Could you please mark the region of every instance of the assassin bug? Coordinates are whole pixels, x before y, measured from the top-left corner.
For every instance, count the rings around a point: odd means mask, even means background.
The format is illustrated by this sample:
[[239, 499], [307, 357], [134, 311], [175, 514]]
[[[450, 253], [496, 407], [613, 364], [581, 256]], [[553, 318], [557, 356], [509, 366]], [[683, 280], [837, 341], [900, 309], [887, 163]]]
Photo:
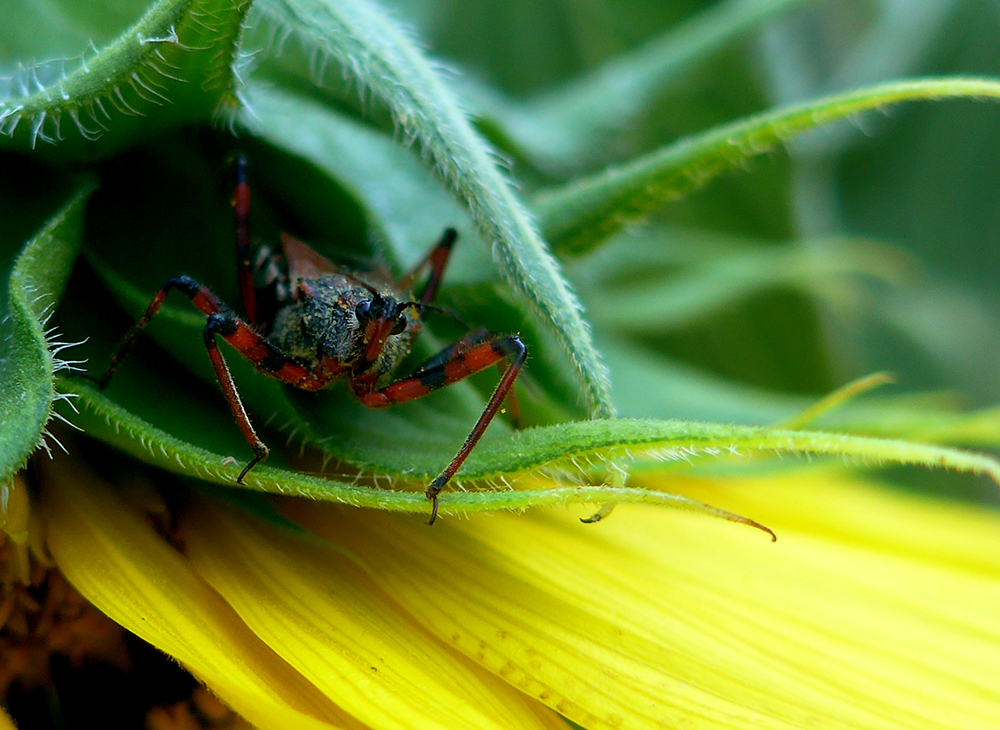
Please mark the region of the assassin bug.
[[[233, 196], [240, 291], [245, 317], [241, 318], [208, 288], [187, 275], [166, 280], [136, 324], [129, 331], [97, 384], [103, 390], [140, 332], [160, 308], [168, 292], [175, 289], [189, 297], [193, 305], [207, 316], [203, 339], [224, 396], [254, 456], [236, 478], [239, 484], [254, 466], [268, 457], [269, 449], [258, 436], [246, 412], [216, 338], [224, 339], [262, 373], [306, 391], [316, 391], [344, 379], [362, 405], [376, 409], [416, 399], [494, 365], [506, 366], [494, 392], [461, 448], [424, 492], [432, 504], [430, 524], [438, 517], [438, 496], [469, 455], [506, 399], [527, 355], [526, 347], [517, 335], [500, 336], [483, 329], [473, 331], [419, 366], [411, 375], [382, 385], [409, 351], [422, 326], [421, 314], [438, 310], [433, 306], [457, 233], [450, 228], [410, 273], [394, 283], [386, 272], [360, 272], [339, 267], [306, 244], [284, 233], [281, 237], [285, 261], [264, 255], [265, 262], [278, 270], [267, 288], [273, 295], [272, 307], [261, 307], [264, 289], [255, 286], [248, 231], [250, 200], [246, 159], [238, 155], [234, 161], [236, 183]], [[427, 269], [431, 272], [419, 300], [411, 300], [413, 283]]]

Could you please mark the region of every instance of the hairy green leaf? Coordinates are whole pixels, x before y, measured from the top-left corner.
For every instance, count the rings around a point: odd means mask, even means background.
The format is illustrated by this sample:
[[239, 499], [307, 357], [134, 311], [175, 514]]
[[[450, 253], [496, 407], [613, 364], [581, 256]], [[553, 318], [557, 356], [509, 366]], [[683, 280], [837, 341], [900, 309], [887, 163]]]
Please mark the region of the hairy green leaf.
[[609, 168], [594, 176], [578, 179], [568, 185], [539, 192], [534, 202], [543, 234], [561, 255], [579, 254], [592, 249], [631, 221], [635, 221], [666, 201], [675, 200], [702, 186], [722, 172], [739, 166], [751, 158], [798, 134], [827, 123], [904, 101], [961, 98], [1000, 99], [1000, 82], [989, 79], [965, 78], [942, 78], [893, 82], [856, 90], [765, 113], [716, 128], [670, 145], [620, 166]]
[[[584, 421], [522, 431], [481, 444], [460, 473], [461, 479], [482, 480], [549, 468], [564, 476], [606, 475], [608, 461], [627, 459], [688, 463], [704, 457], [740, 459], [754, 455], [799, 454], [834, 456], [872, 464], [891, 463], [939, 467], [985, 475], [1000, 483], [1000, 462], [987, 456], [935, 446], [841, 434], [732, 426], [689, 422], [618, 419]], [[116, 405], [85, 381], [61, 379], [62, 388], [79, 396], [80, 413], [76, 421], [91, 433], [155, 466], [220, 484], [234, 484], [242, 463], [174, 437]], [[678, 496], [650, 490], [611, 486], [580, 486], [506, 490], [485, 489], [447, 494], [440, 507], [444, 513], [523, 508], [553, 504], [620, 502], [650, 502], [711, 511]], [[248, 487], [262, 491], [338, 501], [358, 506], [408, 512], [427, 512], [427, 502], [420, 492], [369, 487], [264, 465], [256, 467], [245, 479]], [[420, 488], [435, 472], [412, 474]]]
[[0, 327], [0, 360], [3, 376], [0, 380], [0, 484], [23, 466], [28, 456], [44, 442], [45, 430], [52, 413], [53, 402], [60, 397], [55, 388], [55, 372], [71, 368], [71, 364], [58, 356], [65, 346], [54, 339], [55, 333], [49, 327], [49, 320], [58, 303], [79, 249], [85, 204], [93, 186], [84, 184], [26, 245], [15, 262], [10, 278], [4, 320]]
[[996, 449], [1000, 442], [1000, 408], [992, 407], [971, 411], [966, 411], [923, 402], [918, 398], [874, 399], [851, 405], [835, 412], [818, 417], [814, 422], [817, 427], [884, 438], [907, 439], [929, 443], [977, 448]]
[[0, 146], [21, 151], [30, 150], [61, 160], [104, 156], [135, 142], [189, 122], [234, 114], [239, 101], [234, 69], [244, 18], [252, 0], [158, 0], [133, 26], [99, 49], [82, 49], [78, 58], [22, 62], [10, 86], [18, 92], [0, 99]]
[[329, 106], [295, 93], [252, 82], [245, 89], [246, 107], [239, 120], [259, 138], [276, 148], [306, 159], [346, 189], [364, 208], [368, 222], [375, 227], [380, 243], [388, 247], [391, 261], [405, 271], [421, 260], [446, 227], [457, 228], [461, 240], [448, 266], [448, 284], [465, 280], [481, 281], [487, 275], [488, 260], [467, 212], [409, 151], [388, 136], [349, 118]]

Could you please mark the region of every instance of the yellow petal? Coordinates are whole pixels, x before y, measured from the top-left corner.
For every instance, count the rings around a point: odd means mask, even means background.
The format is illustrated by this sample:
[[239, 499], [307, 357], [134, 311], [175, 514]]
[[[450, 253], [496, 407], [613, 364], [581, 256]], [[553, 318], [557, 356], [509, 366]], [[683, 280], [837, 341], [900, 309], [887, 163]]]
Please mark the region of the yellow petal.
[[6, 712], [3, 707], [0, 707], [0, 730], [18, 730], [8, 714]]
[[[957, 505], [935, 499], [898, 496], [895, 492], [866, 485], [856, 476], [846, 477], [839, 466], [827, 466], [763, 479], [687, 480], [679, 485], [686, 495], [696, 498], [725, 500], [728, 507], [742, 514], [749, 510], [782, 533], [805, 532], [830, 539], [861, 543], [885, 551], [920, 557], [925, 560], [1000, 576], [1000, 544], [986, 542], [997, 520], [995, 511]], [[893, 520], [886, 521], [886, 511], [891, 511]]]
[[359, 727], [347, 715], [338, 709], [247, 629], [234, 612], [196, 575], [180, 554], [157, 535], [143, 517], [124, 503], [82, 463], [61, 458], [47, 465], [42, 504], [50, 550], [60, 569], [79, 592], [113, 620], [180, 661], [236, 711], [261, 728], [304, 728]]
[[[809, 473], [744, 490], [736, 504], [706, 490], [691, 495], [761, 520], [780, 534], [776, 545], [756, 532], [695, 515], [643, 506], [620, 506], [606, 522], [587, 527], [566, 511], [540, 510], [524, 515], [478, 516], [468, 521], [447, 520], [431, 529], [412, 519], [283, 501], [282, 509], [303, 525], [361, 555], [372, 579], [440, 638], [587, 728], [995, 728], [1000, 714], [1000, 517], [984, 510], [910, 498], [828, 476]], [[846, 525], [816, 515], [831, 506], [853, 519]], [[909, 548], [928, 538], [941, 552]]]
[[340, 706], [372, 728], [396, 729], [471, 728], [491, 730], [567, 727], [559, 717], [436, 640], [376, 586], [352, 560], [305, 533], [264, 523], [231, 506], [200, 500], [181, 516], [190, 560], [258, 636]]

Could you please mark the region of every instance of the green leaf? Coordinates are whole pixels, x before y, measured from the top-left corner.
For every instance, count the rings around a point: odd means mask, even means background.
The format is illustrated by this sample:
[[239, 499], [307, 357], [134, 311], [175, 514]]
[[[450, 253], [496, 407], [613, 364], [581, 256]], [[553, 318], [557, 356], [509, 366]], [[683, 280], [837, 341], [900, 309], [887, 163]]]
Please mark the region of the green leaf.
[[61, 160], [105, 156], [140, 139], [147, 139], [182, 124], [210, 119], [214, 114], [233, 115], [239, 100], [234, 69], [244, 18], [252, 0], [159, 0], [132, 27], [92, 54], [84, 48], [75, 60], [23, 61], [11, 86], [19, 92], [0, 100], [0, 146], [21, 151], [30, 150]]
[[[752, 455], [799, 454], [834, 456], [864, 463], [889, 463], [938, 467], [985, 475], [1000, 483], [1000, 463], [992, 457], [935, 446], [833, 433], [771, 429], [687, 422], [616, 419], [584, 421], [522, 431], [480, 444], [459, 475], [464, 480], [479, 480], [535, 473], [540, 469], [553, 470], [564, 478], [598, 477], [608, 472], [607, 462], [625, 459], [686, 464], [705, 457], [743, 459]], [[94, 435], [155, 466], [220, 484], [233, 485], [243, 463], [174, 437], [116, 405], [87, 382], [77, 379], [60, 379], [60, 387], [79, 396], [78, 424]], [[580, 485], [567, 487], [503, 490], [484, 489], [445, 494], [440, 507], [443, 513], [512, 509], [555, 504], [621, 502], [650, 502], [709, 512], [731, 519], [725, 513], [668, 493], [638, 488]], [[358, 506], [405, 512], [426, 512], [429, 505], [421, 492], [369, 487], [276, 468], [259, 464], [245, 479], [247, 487], [261, 491], [337, 501]], [[412, 475], [419, 480], [414, 486], [421, 487], [437, 472]]]
[[62, 345], [53, 340], [54, 332], [48, 328], [49, 320], [58, 303], [79, 249], [85, 204], [93, 186], [85, 183], [26, 245], [16, 260], [10, 277], [4, 322], [0, 327], [0, 361], [4, 375], [0, 380], [0, 485], [23, 466], [28, 456], [44, 442], [46, 425], [52, 415], [52, 403], [62, 396], [55, 389], [55, 372], [72, 368], [70, 363], [59, 358]]
[[882, 438], [905, 439], [932, 444], [990, 449], [1000, 446], [1000, 408], [994, 407], [971, 411], [964, 410], [962, 399], [955, 394], [909, 394], [873, 397], [866, 395], [821, 412], [815, 412], [832, 397], [842, 394], [841, 389], [819, 400], [772, 391], [764, 391], [680, 364], [624, 340], [600, 338], [599, 342], [611, 369], [615, 398], [622, 416], [635, 419], [661, 418], [667, 416], [688, 420], [720, 422], [772, 427], [791, 423], [821, 430]]
[[247, 106], [240, 115], [240, 122], [261, 140], [273, 147], [307, 160], [349, 192], [363, 207], [367, 221], [377, 230], [378, 242], [388, 247], [389, 260], [405, 272], [421, 260], [446, 227], [456, 228], [461, 236], [448, 268], [448, 283], [489, 279], [489, 259], [467, 212], [410, 152], [387, 135], [359, 123], [323, 104], [295, 93], [252, 82], [243, 91]]
[[360, 0], [265, 0], [258, 6], [266, 19], [292, 34], [321, 56], [334, 59], [356, 76], [359, 83], [388, 105], [405, 138], [417, 139], [441, 176], [468, 206], [484, 240], [488, 241], [501, 272], [518, 295], [553, 329], [581, 379], [583, 397], [597, 418], [613, 413], [607, 376], [581, 314], [581, 308], [540, 236], [527, 210], [514, 194], [509, 181], [498, 170], [490, 151], [468, 121], [447, 87], [409, 38], [380, 10]]
[[925, 394], [919, 393], [892, 397], [865, 398], [829, 412], [820, 414], [809, 425], [816, 428], [883, 438], [905, 439], [927, 443], [983, 449], [996, 449], [1000, 444], [1000, 409], [996, 406], [969, 411], [956, 393]]
[[540, 192], [534, 202], [543, 233], [560, 255], [580, 254], [592, 249], [631, 221], [635, 221], [665, 202], [681, 198], [723, 172], [741, 165], [751, 158], [798, 134], [830, 122], [903, 101], [960, 98], [1000, 99], [1000, 82], [989, 79], [965, 78], [940, 78], [893, 82], [852, 91], [765, 113], [717, 128], [670, 145], [618, 167], [609, 168], [594, 176], [578, 179], [568, 185]]

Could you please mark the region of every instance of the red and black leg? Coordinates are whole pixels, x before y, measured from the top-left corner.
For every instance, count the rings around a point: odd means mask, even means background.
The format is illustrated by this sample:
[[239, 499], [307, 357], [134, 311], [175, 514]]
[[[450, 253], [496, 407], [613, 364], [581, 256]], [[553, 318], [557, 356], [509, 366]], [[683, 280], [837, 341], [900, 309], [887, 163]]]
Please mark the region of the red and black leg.
[[224, 306], [212, 292], [206, 288], [199, 285], [189, 277], [184, 276], [169, 279], [161, 287], [143, 314], [137, 322], [127, 333], [104, 372], [97, 382], [100, 389], [106, 389], [120, 361], [128, 354], [139, 334], [159, 310], [168, 292], [175, 287], [179, 288], [191, 298], [196, 307], [207, 313], [214, 313], [221, 310]]
[[139, 333], [159, 310], [168, 292], [174, 288], [187, 295], [194, 305], [208, 317], [204, 331], [204, 339], [208, 354], [227, 403], [244, 437], [254, 452], [254, 457], [240, 473], [236, 482], [241, 483], [246, 474], [258, 463], [267, 458], [269, 450], [255, 432], [239, 395], [227, 364], [217, 345], [216, 336], [222, 337], [261, 371], [275, 378], [307, 390], [316, 390], [326, 385], [326, 378], [314, 374], [307, 368], [283, 353], [264, 339], [256, 330], [242, 320], [211, 291], [190, 277], [183, 276], [170, 279], [162, 286], [138, 322], [128, 333], [98, 383], [101, 390], [107, 386], [118, 364], [132, 347]]
[[498, 363], [508, 362], [507, 367], [485, 408], [461, 448], [441, 474], [428, 486], [425, 495], [434, 503], [429, 524], [434, 524], [438, 511], [438, 496], [467, 458], [502, 405], [525, 361], [527, 353], [526, 347], [517, 335], [498, 336], [464, 347], [459, 346], [478, 334], [477, 332], [447, 348], [426, 363], [414, 374], [378, 390], [366, 391], [364, 382], [351, 381], [360, 402], [371, 408], [379, 408], [416, 399], [461, 380]]
[[237, 477], [237, 483], [242, 484], [245, 476], [256, 464], [268, 457], [270, 451], [256, 433], [237, 390], [230, 371], [216, 341], [217, 334], [225, 338], [227, 334], [231, 335], [235, 328], [234, 315], [230, 312], [210, 314], [203, 332], [205, 345], [214, 370], [226, 401], [243, 436], [254, 452], [254, 457], [243, 469]]
[[407, 379], [419, 378], [426, 371], [439, 368], [462, 352], [467, 351], [478, 345], [491, 339], [498, 337], [485, 328], [477, 328], [420, 364], [416, 369]]
[[244, 155], [238, 154], [233, 157], [232, 165], [234, 169], [235, 183], [232, 200], [235, 220], [236, 236], [236, 250], [238, 265], [238, 276], [242, 302], [246, 319], [253, 328], [259, 328], [258, 311], [253, 279], [253, 270], [250, 255], [249, 228], [248, 222], [250, 211], [250, 189], [247, 177], [248, 162]]
[[[478, 328], [421, 364], [408, 378], [420, 378], [425, 371], [442, 365], [455, 357], [458, 353], [467, 351], [480, 344], [498, 338], [495, 334], [486, 328]], [[508, 417], [516, 428], [521, 428], [521, 419], [520, 406], [516, 391], [510, 388], [506, 398]], [[497, 361], [498, 369], [501, 379], [510, 365], [507, 358]]]
[[431, 271], [427, 284], [421, 296], [420, 303], [426, 305], [433, 301], [440, 286], [447, 263], [457, 237], [457, 231], [453, 228], [446, 228], [440, 239], [425, 257], [405, 276], [398, 283], [398, 287], [402, 290], [410, 290], [425, 268], [430, 267]]

